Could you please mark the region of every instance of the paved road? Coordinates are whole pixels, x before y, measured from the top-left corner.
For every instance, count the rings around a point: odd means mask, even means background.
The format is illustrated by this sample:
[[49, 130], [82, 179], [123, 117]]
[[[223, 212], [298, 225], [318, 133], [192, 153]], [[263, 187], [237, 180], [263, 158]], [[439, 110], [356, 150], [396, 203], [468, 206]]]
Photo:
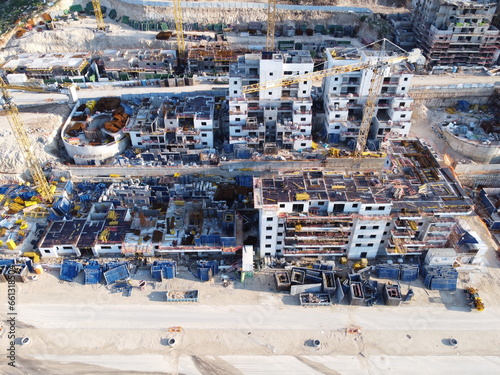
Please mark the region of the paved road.
[[465, 331], [489, 331], [498, 324], [498, 312], [494, 309], [487, 309], [480, 314], [473, 314], [462, 311], [449, 310], [441, 305], [426, 307], [399, 308], [397, 315], [392, 309], [390, 316], [385, 308], [353, 310], [347, 306], [336, 308], [334, 312], [330, 309], [306, 309], [299, 306], [287, 306], [285, 310], [272, 306], [235, 305], [223, 306], [198, 305], [194, 306], [166, 305], [151, 306], [133, 305], [99, 305], [87, 304], [75, 305], [53, 304], [35, 304], [23, 303], [19, 308], [18, 319], [24, 323], [43, 329], [67, 328], [74, 329], [156, 329], [161, 326], [180, 325], [187, 328], [200, 329], [249, 329], [253, 328], [283, 330], [291, 329], [302, 330], [341, 329], [352, 324], [356, 324], [368, 330], [437, 330], [441, 331], [459, 329]]

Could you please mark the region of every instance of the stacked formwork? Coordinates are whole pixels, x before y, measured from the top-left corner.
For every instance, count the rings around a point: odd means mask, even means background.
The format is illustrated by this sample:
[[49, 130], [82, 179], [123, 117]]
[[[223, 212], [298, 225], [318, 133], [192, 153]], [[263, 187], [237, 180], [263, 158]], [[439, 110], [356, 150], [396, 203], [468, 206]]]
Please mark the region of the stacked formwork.
[[402, 281], [409, 282], [417, 280], [419, 273], [419, 267], [416, 265], [403, 265], [405, 264], [399, 266], [401, 267], [400, 274], [400, 280]]
[[363, 290], [362, 280], [360, 275], [349, 275], [349, 301], [350, 305], [355, 305], [360, 306], [365, 304], [365, 298]]
[[176, 274], [177, 266], [175, 261], [155, 261], [151, 267], [151, 274], [152, 278], [158, 281], [162, 281], [165, 279], [174, 279]]
[[121, 280], [126, 280], [130, 277], [130, 273], [128, 267], [128, 263], [124, 262], [108, 264], [107, 270], [103, 273], [103, 275], [107, 285], [113, 284]]
[[389, 279], [396, 280], [400, 280], [408, 282], [414, 281], [418, 278], [419, 270], [419, 265], [391, 264], [381, 264], [376, 266], [376, 276], [379, 278]]
[[197, 270], [196, 277], [201, 281], [206, 282], [204, 281], [209, 281], [212, 277], [218, 273], [219, 269], [218, 262], [214, 260], [212, 261], [199, 261], [197, 264]]
[[305, 280], [305, 270], [298, 269], [296, 268], [292, 268], [291, 275], [291, 281], [292, 285], [295, 284], [304, 284]]
[[383, 297], [386, 304], [386, 305], [391, 306], [398, 306], [401, 302], [402, 298], [401, 293], [400, 286], [396, 284], [392, 285], [390, 284], [386, 284], [385, 286], [384, 284]]
[[97, 262], [95, 261], [91, 261], [83, 268], [84, 274], [84, 283], [85, 285], [92, 284], [97, 284], [101, 283], [102, 277], [102, 269], [101, 265]]
[[453, 267], [449, 266], [425, 266], [422, 271], [422, 275], [424, 278], [424, 284], [426, 288], [433, 290], [453, 291], [456, 290], [458, 278], [458, 273]]
[[71, 282], [73, 282], [76, 278], [83, 267], [82, 267], [81, 263], [74, 261], [68, 260], [64, 260], [61, 267], [60, 274], [60, 280]]
[[378, 278], [389, 279], [398, 280], [400, 277], [400, 269], [399, 264], [381, 264], [376, 266], [376, 274]]
[[323, 292], [332, 295], [334, 294], [336, 289], [334, 272], [330, 271], [323, 271], [322, 274]]
[[289, 291], [291, 286], [290, 276], [289, 275], [287, 271], [279, 271], [274, 273], [277, 291]]

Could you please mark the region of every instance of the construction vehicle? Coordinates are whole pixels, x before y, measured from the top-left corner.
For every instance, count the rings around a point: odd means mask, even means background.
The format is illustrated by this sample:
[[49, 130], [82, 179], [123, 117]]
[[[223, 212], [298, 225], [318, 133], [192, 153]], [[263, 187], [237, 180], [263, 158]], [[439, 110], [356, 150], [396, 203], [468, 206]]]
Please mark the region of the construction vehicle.
[[92, 3], [97, 24], [97, 30], [104, 31], [106, 30], [106, 26], [104, 22], [102, 11], [101, 7], [100, 0], [92, 0]]
[[53, 197], [50, 191], [50, 186], [44, 174], [39, 161], [32, 151], [32, 145], [25, 127], [22, 121], [17, 107], [14, 103], [12, 98], [3, 79], [0, 77], [0, 88], [2, 93], [3, 103], [3, 107], [6, 112], [8, 120], [14, 133], [14, 136], [24, 156], [28, 169], [43, 200], [52, 203]]
[[[394, 64], [407, 60], [409, 62], [415, 62], [421, 55], [420, 49], [414, 49], [397, 56], [382, 57], [385, 50], [386, 42], [393, 44], [385, 39], [383, 39], [363, 47], [366, 48], [381, 44], [381, 47], [378, 60], [368, 60], [349, 65], [337, 66], [324, 70], [293, 76], [289, 76], [279, 79], [243, 86], [242, 91], [243, 94], [251, 93], [274, 88], [287, 86], [304, 81], [309, 81], [365, 69], [372, 69], [373, 73], [370, 84], [367, 100], [364, 106], [363, 115], [360, 126], [355, 153], [356, 158], [361, 158], [365, 149], [372, 120], [375, 113], [376, 103], [384, 77], [384, 68], [389, 67]], [[373, 157], [373, 155], [368, 156]]]
[[475, 288], [471, 287], [467, 287], [464, 291], [466, 294], [470, 302], [471, 306], [478, 310], [479, 311], [483, 311], [485, 307], [483, 302], [481, 298], [479, 296], [478, 290]]

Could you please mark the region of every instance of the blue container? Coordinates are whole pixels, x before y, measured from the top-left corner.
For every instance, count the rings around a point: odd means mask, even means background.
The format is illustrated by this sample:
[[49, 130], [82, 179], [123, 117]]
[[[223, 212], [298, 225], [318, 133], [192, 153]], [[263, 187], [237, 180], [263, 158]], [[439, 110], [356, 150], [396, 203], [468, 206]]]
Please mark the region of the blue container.
[[201, 280], [199, 281], [205, 282], [210, 280], [212, 276], [211, 274], [212, 272], [211, 268], [199, 267], [198, 266], [197, 273], [197, 277]]
[[213, 260], [206, 263], [208, 264], [212, 271], [212, 275], [215, 275], [219, 273], [219, 265], [217, 260]]
[[415, 281], [418, 277], [418, 270], [419, 272], [418, 266], [403, 266], [401, 267], [400, 276], [400, 280], [407, 282]]
[[163, 278], [168, 279], [174, 279], [176, 274], [176, 264], [173, 262], [171, 262], [171, 263], [163, 265], [162, 272], [162, 274]]
[[152, 265], [151, 268], [151, 275], [154, 280], [161, 281], [162, 279], [162, 270], [161, 266], [157, 265]]

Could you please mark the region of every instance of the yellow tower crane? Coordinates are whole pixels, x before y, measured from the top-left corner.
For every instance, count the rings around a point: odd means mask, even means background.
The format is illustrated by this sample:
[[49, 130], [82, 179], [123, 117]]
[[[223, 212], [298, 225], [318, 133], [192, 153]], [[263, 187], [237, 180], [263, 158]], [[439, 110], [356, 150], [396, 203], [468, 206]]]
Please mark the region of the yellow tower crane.
[[[32, 152], [32, 146], [16, 105], [15, 105], [4, 81], [1, 77], [0, 79], [0, 86], [4, 103], [3, 104], [4, 109], [7, 113], [7, 117], [13, 131], [15, 139], [22, 151], [29, 171], [43, 199], [48, 202], [52, 202], [53, 197], [50, 191], [50, 186], [40, 166], [40, 162], [34, 155]], [[30, 91], [44, 91], [34, 88]]]
[[274, 38], [275, 34], [276, 14], [276, 6], [277, 0], [268, 0], [268, 9], [267, 13], [268, 17], [267, 27], [266, 48], [267, 51], [274, 51]]
[[[357, 157], [361, 157], [366, 145], [370, 127], [375, 111], [377, 100], [383, 80], [384, 67], [388, 67], [392, 65], [406, 60], [410, 62], [414, 62], [421, 56], [421, 52], [418, 48], [408, 52], [406, 52], [398, 56], [392, 56], [375, 60], [368, 60], [353, 64], [338, 66], [323, 70], [300, 75], [290, 76], [279, 79], [266, 81], [254, 84], [243, 86], [242, 91], [243, 94], [251, 93], [279, 87], [283, 87], [302, 82], [320, 79], [327, 77], [346, 73], [366, 69], [370, 69], [374, 72], [371, 81], [367, 101], [364, 107], [363, 116], [360, 126], [357, 142], [358, 145], [355, 154]], [[372, 43], [375, 44], [380, 42], [385, 43], [386, 39]]]
[[101, 8], [100, 0], [92, 0], [92, 3], [96, 20], [97, 24], [97, 29], [100, 30], [104, 31], [106, 29]]
[[173, 0], [174, 16], [175, 23], [177, 36], [178, 54], [178, 58], [183, 58], [185, 54], [185, 44], [183, 28], [183, 20], [182, 9], [180, 0]]

